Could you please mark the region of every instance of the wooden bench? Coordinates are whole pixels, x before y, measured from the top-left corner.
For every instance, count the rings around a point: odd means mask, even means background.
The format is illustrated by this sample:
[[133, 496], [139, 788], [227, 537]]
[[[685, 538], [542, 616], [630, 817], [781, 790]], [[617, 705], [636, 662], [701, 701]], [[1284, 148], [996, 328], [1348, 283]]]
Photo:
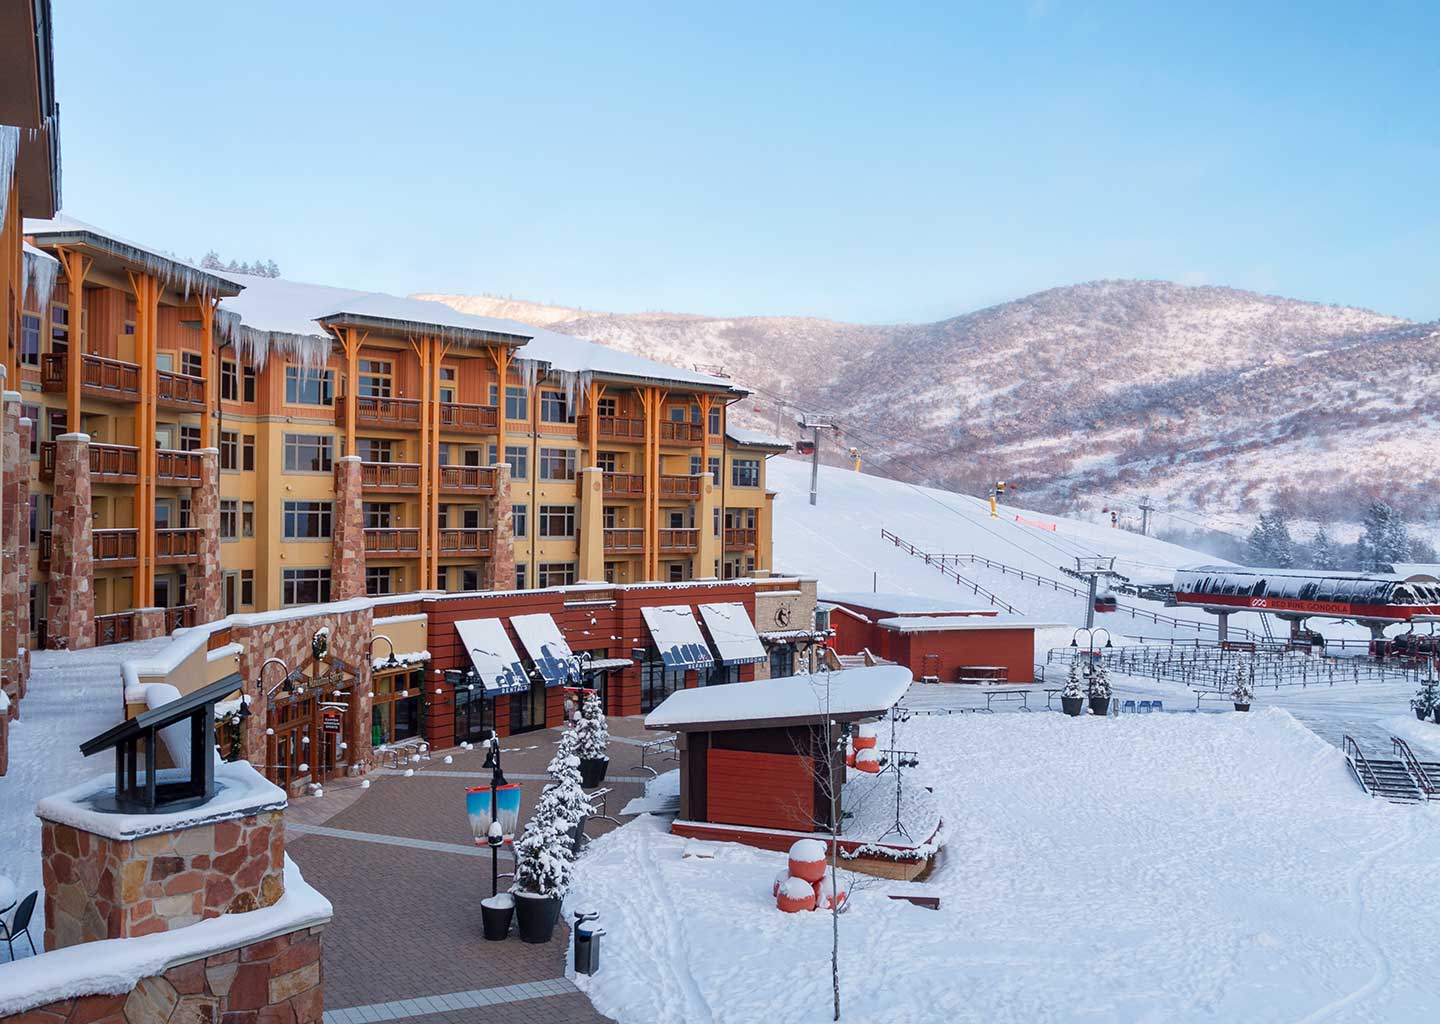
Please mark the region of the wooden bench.
[[1008, 668], [1003, 666], [961, 666], [957, 669], [956, 682], [964, 684], [991, 684], [1008, 682]]
[[1023, 690], [986, 690], [985, 694], [987, 698], [986, 710], [993, 713], [993, 702], [997, 700], [1005, 702], [1012, 702], [1018, 700], [1022, 705], [1021, 710], [1028, 711], [1028, 693]]

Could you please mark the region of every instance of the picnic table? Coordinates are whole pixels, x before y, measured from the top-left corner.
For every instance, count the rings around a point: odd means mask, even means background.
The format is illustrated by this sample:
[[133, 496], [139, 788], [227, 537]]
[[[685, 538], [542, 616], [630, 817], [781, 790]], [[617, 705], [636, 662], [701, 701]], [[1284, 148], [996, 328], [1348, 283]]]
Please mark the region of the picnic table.
[[1053, 710], [1052, 702], [1055, 695], [1063, 693], [1064, 687], [1058, 687], [1056, 688], [1047, 688], [1043, 691], [1047, 694], [1047, 710]]
[[669, 759], [678, 760], [679, 756], [674, 737], [669, 736], [640, 744], [641, 756], [641, 761], [635, 768], [645, 770], [658, 777], [659, 773], [658, 769], [647, 763], [647, 759], [661, 761]]
[[985, 684], [1003, 683], [1008, 682], [1008, 668], [1004, 666], [959, 666], [957, 670], [956, 680], [958, 683]]
[[994, 689], [984, 691], [987, 699], [986, 706], [987, 711], [993, 712], [993, 702], [997, 700], [1004, 702], [1012, 702], [1018, 700], [1022, 705], [1020, 710], [1029, 712], [1028, 703], [1028, 694], [1025, 690], [1015, 689], [1002, 690]]
[[381, 758], [387, 767], [394, 769], [402, 769], [416, 757], [422, 760], [431, 760], [429, 743], [420, 737], [412, 737], [376, 747], [373, 752]]
[[1208, 700], [1221, 701], [1227, 703], [1233, 703], [1233, 699], [1231, 695], [1223, 693], [1204, 691], [1194, 691], [1196, 698], [1196, 711], [1199, 712], [1202, 702]]

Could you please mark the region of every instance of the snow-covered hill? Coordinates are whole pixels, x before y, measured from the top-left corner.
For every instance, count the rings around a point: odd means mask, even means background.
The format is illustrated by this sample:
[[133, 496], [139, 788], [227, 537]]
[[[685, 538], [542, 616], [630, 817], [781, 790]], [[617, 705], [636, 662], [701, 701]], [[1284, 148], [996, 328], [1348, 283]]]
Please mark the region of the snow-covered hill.
[[1161, 281], [1098, 281], [1049, 290], [951, 319], [929, 324], [855, 325], [802, 317], [705, 317], [674, 313], [605, 313], [484, 296], [428, 295], [469, 312], [511, 316], [683, 366], [722, 370], [757, 394], [737, 415], [752, 426], [789, 422], [797, 408], [827, 413], [844, 427], [843, 446], [855, 445], [890, 475], [980, 491], [996, 477], [1019, 483], [1031, 504], [1054, 509], [1131, 505], [1145, 493], [1179, 514], [1242, 512], [1217, 524], [1243, 523], [1266, 502], [1283, 496], [1300, 516], [1328, 519], [1353, 515], [1361, 496], [1379, 493], [1419, 509], [1440, 479], [1440, 449], [1415, 441], [1440, 420], [1440, 324], [1418, 325], [1367, 310], [1304, 302], [1221, 287], [1189, 287]]

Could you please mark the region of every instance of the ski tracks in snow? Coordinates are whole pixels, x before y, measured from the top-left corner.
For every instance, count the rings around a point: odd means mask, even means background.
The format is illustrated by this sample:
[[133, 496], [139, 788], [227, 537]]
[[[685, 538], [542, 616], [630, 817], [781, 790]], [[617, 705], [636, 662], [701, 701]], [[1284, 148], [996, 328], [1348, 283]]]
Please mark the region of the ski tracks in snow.
[[1367, 854], [1352, 871], [1348, 880], [1348, 890], [1352, 908], [1350, 926], [1357, 940], [1366, 947], [1375, 964], [1372, 976], [1362, 985], [1345, 995], [1319, 1008], [1299, 1020], [1296, 1024], [1313, 1024], [1334, 1019], [1337, 1014], [1379, 993], [1390, 983], [1392, 976], [1392, 965], [1390, 957], [1375, 939], [1367, 932], [1364, 922], [1367, 906], [1364, 890], [1365, 882], [1381, 858], [1414, 839], [1416, 835], [1415, 821], [1412, 815], [1408, 820], [1405, 834]]
[[638, 835], [643, 869], [638, 873], [652, 896], [652, 905], [660, 909], [664, 917], [660, 927], [636, 929], [635, 938], [643, 938], [648, 954], [645, 961], [657, 968], [659, 981], [666, 994], [666, 1001], [678, 1011], [673, 1019], [690, 1024], [713, 1024], [713, 1014], [690, 969], [690, 951], [668, 886], [657, 880], [660, 864], [654, 853], [651, 836], [642, 829]]

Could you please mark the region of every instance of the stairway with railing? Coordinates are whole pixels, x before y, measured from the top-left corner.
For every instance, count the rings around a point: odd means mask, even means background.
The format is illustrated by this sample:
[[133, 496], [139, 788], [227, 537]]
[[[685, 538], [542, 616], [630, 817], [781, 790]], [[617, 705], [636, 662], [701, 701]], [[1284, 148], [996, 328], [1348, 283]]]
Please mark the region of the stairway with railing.
[[1018, 614], [1020, 610], [1001, 599], [998, 595], [950, 567], [947, 563], [903, 540], [882, 527], [882, 538], [890, 540], [898, 547], [915, 557], [920, 558], [928, 565], [934, 566], [943, 574], [961, 586], [969, 589], [973, 594], [987, 598], [991, 604], [1008, 612]]
[[1440, 764], [1420, 763], [1403, 739], [1392, 737], [1392, 745], [1399, 757], [1391, 759], [1368, 757], [1353, 738], [1347, 734], [1343, 738], [1342, 747], [1351, 775], [1367, 794], [1393, 803], [1412, 804], [1435, 799], [1437, 794], [1432, 780], [1440, 770]]

